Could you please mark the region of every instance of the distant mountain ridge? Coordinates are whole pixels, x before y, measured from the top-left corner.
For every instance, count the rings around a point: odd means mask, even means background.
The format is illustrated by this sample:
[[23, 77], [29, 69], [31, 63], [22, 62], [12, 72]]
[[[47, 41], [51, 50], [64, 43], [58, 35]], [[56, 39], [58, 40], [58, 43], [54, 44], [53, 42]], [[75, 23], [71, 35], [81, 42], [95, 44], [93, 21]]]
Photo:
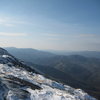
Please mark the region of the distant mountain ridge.
[[40, 50], [29, 48], [22, 48], [11, 47], [7, 47], [3, 48], [5, 49], [12, 53], [18, 55], [16, 54], [17, 52], [22, 53], [22, 50], [24, 50], [24, 53], [26, 49], [26, 55], [27, 53], [28, 52], [31, 51], [29, 52], [34, 53], [35, 56], [36, 54], [36, 57], [40, 58], [40, 56], [43, 57], [51, 57], [55, 55], [64, 55], [68, 56], [69, 55], [79, 55], [83, 56], [88, 57], [100, 58], [100, 51], [61, 51], [57, 50], [59, 51], [55, 50]]
[[53, 53], [57, 55], [67, 55], [65, 56], [72, 55], [81, 55], [87, 57], [91, 57], [100, 58], [100, 51], [59, 51], [47, 50], [49, 52]]
[[26, 61], [31, 61], [36, 62], [40, 59], [51, 57], [55, 56], [55, 54], [48, 52], [34, 49], [30, 48], [21, 48], [9, 47], [4, 48], [10, 53], [15, 56], [19, 59]]

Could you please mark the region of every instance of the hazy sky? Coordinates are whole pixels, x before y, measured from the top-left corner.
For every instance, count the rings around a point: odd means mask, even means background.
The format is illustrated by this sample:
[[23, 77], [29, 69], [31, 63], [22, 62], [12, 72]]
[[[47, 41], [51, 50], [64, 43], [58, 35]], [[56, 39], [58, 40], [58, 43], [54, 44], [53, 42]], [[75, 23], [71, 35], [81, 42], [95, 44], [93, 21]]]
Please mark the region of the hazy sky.
[[3, 47], [8, 47], [8, 46], [12, 47], [29, 48], [44, 49], [65, 50], [96, 50], [100, 51], [100, 0], [0, 0], [0, 46]]

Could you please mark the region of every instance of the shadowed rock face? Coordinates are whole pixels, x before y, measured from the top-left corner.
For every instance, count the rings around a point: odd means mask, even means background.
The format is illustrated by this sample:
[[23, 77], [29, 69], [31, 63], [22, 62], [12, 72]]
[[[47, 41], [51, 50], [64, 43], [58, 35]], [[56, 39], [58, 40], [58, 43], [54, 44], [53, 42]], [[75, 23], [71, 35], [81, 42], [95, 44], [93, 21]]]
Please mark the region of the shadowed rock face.
[[28, 86], [32, 89], [35, 90], [36, 89], [40, 89], [42, 88], [34, 84], [32, 84], [32, 83], [27, 81], [23, 79], [18, 78], [13, 76], [8, 76], [3, 78], [7, 79], [8, 83], [12, 84], [12, 87], [15, 83], [18, 87], [19, 85], [21, 87]]
[[6, 51], [0, 48], [1, 52], [0, 55], [0, 100], [96, 100], [96, 99], [90, 96], [86, 93], [80, 89], [75, 89], [69, 86], [65, 85], [64, 85], [53, 80], [48, 79], [41, 75], [33, 69], [23, 63], [22, 63], [16, 59], [16, 58], [11, 55]]

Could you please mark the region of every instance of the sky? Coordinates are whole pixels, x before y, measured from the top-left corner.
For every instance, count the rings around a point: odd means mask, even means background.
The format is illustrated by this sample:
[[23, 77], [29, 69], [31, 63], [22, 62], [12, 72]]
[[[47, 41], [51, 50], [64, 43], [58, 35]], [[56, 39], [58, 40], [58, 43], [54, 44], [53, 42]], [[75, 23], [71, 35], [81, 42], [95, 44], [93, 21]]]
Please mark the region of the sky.
[[90, 50], [93, 51], [100, 51], [100, 0], [0, 0], [0, 47], [9, 47], [28, 48], [32, 48], [42, 50], [59, 50], [78, 51]]

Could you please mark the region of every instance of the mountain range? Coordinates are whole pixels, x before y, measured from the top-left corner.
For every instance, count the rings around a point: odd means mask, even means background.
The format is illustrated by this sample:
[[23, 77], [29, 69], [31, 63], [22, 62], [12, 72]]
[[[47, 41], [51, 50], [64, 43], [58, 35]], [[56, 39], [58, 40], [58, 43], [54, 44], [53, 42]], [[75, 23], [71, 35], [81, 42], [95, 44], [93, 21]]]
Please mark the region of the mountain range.
[[[84, 56], [80, 54], [80, 55], [75, 54], [71, 55], [70, 54], [66, 56], [67, 55], [59, 55], [52, 53], [47, 52], [34, 49], [26, 49], [10, 48], [6, 48], [10, 53], [19, 59], [25, 61], [28, 65], [37, 70], [41, 73], [52, 79], [54, 79], [65, 84], [67, 84], [75, 88], [80, 88], [97, 98], [100, 99], [100, 60], [95, 54], [94, 52], [93, 55], [90, 51], [90, 54], [87, 51], [88, 55], [89, 55], [92, 54], [92, 55], [92, 56]], [[96, 56], [93, 56], [94, 54]], [[98, 54], [99, 56], [99, 51]]]
[[92, 97], [83, 91], [84, 90], [79, 89], [75, 89], [67, 85], [65, 85], [54, 80], [49, 79], [42, 75], [38, 72], [29, 66], [27, 66], [24, 62], [20, 62], [18, 59], [10, 54], [5, 50], [1, 48], [0, 49], [0, 100], [96, 100], [96, 99]]

